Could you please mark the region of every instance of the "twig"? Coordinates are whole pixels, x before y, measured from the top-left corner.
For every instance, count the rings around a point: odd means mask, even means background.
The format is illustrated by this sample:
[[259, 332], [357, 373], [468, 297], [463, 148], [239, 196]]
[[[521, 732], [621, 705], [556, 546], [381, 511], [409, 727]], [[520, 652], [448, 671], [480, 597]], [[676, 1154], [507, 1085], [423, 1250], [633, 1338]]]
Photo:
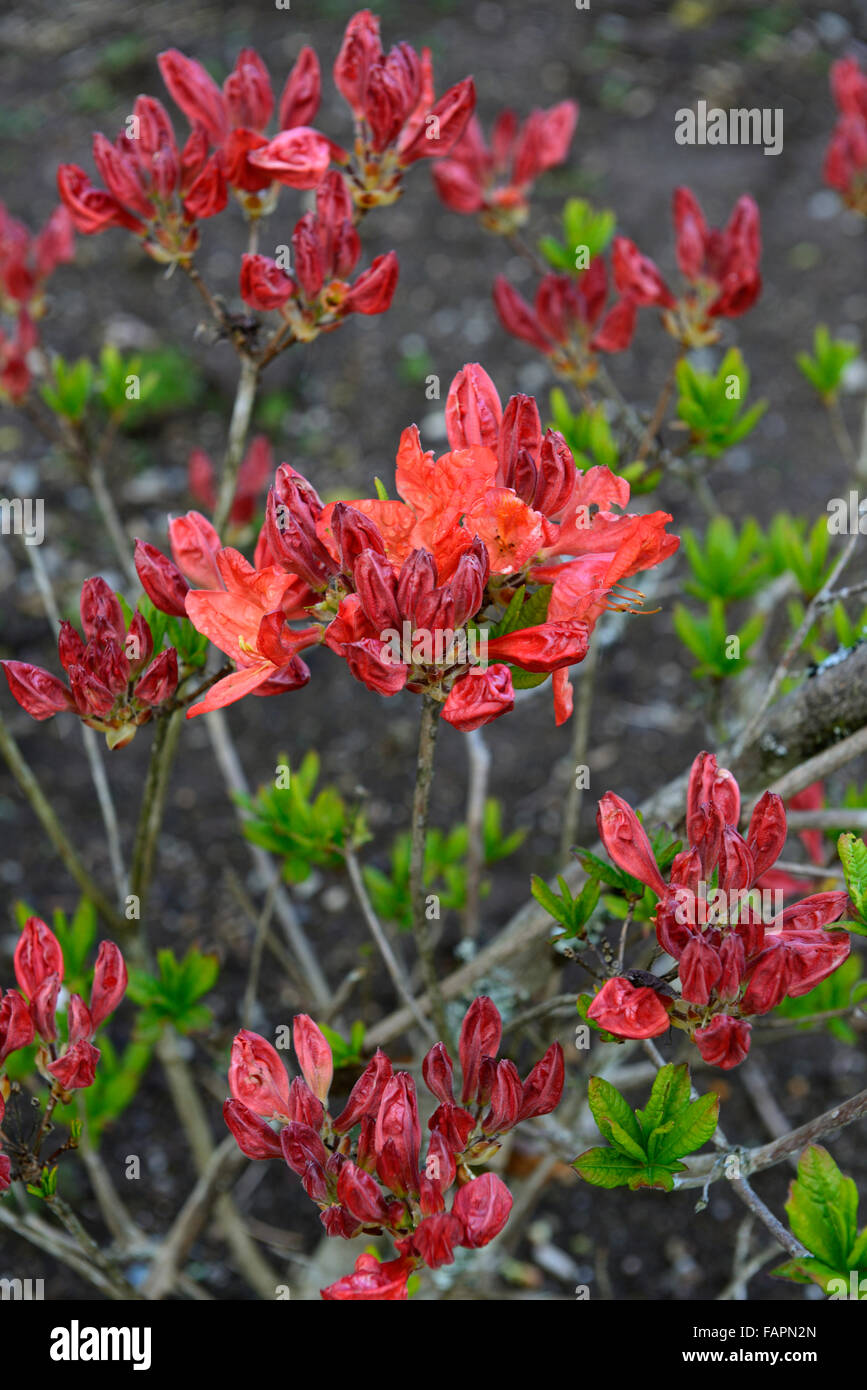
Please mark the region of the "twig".
[[139, 929], [143, 941], [145, 936], [143, 907], [154, 869], [156, 848], [162, 824], [170, 771], [183, 721], [182, 711], [177, 710], [169, 714], [157, 715], [149, 765], [144, 789], [133, 851], [130, 878], [130, 893], [139, 899]]
[[65, 1201], [56, 1194], [45, 1198], [46, 1206], [55, 1214], [78, 1245], [89, 1262], [96, 1266], [103, 1274], [113, 1290], [113, 1297], [133, 1301], [142, 1300], [142, 1295], [125, 1277], [113, 1261], [102, 1251], [86, 1231], [75, 1214]]
[[244, 1164], [244, 1156], [231, 1134], [214, 1150], [191, 1192], [161, 1244], [144, 1285], [144, 1295], [148, 1300], [158, 1301], [169, 1293], [193, 1243], [201, 1231], [216, 1200], [226, 1190], [234, 1175]]
[[274, 899], [279, 882], [275, 877], [268, 889], [262, 909], [257, 922], [251, 954], [249, 971], [241, 1011], [241, 1019], [243, 1028], [250, 1028], [258, 987], [258, 981], [264, 947], [270, 921], [274, 907]]
[[653, 414], [642, 438], [636, 458], [636, 462], [644, 461], [661, 427], [672, 391], [676, 380], [677, 367], [682, 357], [678, 356], [672, 364], [659, 395]]
[[481, 885], [485, 862], [484, 827], [484, 816], [491, 756], [480, 728], [469, 732], [465, 738], [469, 756], [469, 774], [466, 817], [468, 838], [466, 868], [466, 901], [464, 915], [464, 935], [474, 939], [478, 934]]
[[[206, 1112], [189, 1070], [179, 1052], [177, 1035], [169, 1027], [161, 1036], [156, 1050], [164, 1069], [176, 1112], [187, 1136], [196, 1167], [200, 1175], [207, 1170], [212, 1158], [213, 1147]], [[279, 1280], [246, 1231], [237, 1209], [227, 1193], [218, 1198], [217, 1212], [224, 1235], [234, 1254], [244, 1278], [264, 1299], [272, 1299]]]
[[344, 857], [351, 884], [362, 911], [363, 916], [399, 996], [410, 1010], [426, 1037], [436, 1041], [434, 1028], [416, 1005], [406, 973], [397, 958], [370, 901], [357, 858], [351, 846], [344, 849]]
[[240, 374], [229, 429], [228, 442], [223, 464], [223, 470], [213, 524], [219, 534], [229, 517], [234, 498], [240, 466], [243, 458], [258, 385], [259, 365], [249, 356], [241, 356]]
[[745, 1177], [731, 1179], [731, 1186], [748, 1208], [765, 1226], [780, 1246], [795, 1258], [804, 1258], [810, 1254], [806, 1247], [788, 1230], [783, 1225], [756, 1193]]
[[[748, 1176], [784, 1161], [791, 1154], [797, 1154], [810, 1145], [863, 1117], [867, 1112], [867, 1090], [863, 1090], [850, 1099], [768, 1144], [755, 1148], [737, 1150], [740, 1172]], [[716, 1156], [701, 1155], [687, 1162], [688, 1172], [675, 1176], [675, 1188], [690, 1188], [709, 1184], [724, 1176]]]
[[439, 716], [439, 704], [426, 694], [422, 701], [411, 825], [410, 890], [413, 919], [413, 929], [423, 977], [431, 1005], [431, 1013], [440, 1039], [448, 1044], [449, 1034], [444, 1000], [440, 989], [426, 908], [425, 880], [424, 876], [427, 827], [434, 762], [434, 755]]
[[560, 841], [560, 857], [565, 861], [575, 840], [583, 803], [584, 789], [578, 785], [578, 769], [586, 764], [596, 679], [600, 657], [600, 642], [591, 642], [585, 662], [581, 663], [572, 747], [570, 756], [572, 765]]
[[734, 748], [736, 755], [752, 742], [789, 669], [792, 662], [814, 622], [820, 601], [832, 591], [837, 580], [851, 559], [860, 536], [857, 530], [847, 541], [830, 574], [819, 593], [808, 604], [803, 618], [797, 630], [787, 646], [770, 680], [755, 712], [735, 742]]
[[813, 829], [824, 830], [834, 830], [844, 826], [852, 830], [862, 832], [867, 830], [867, 809], [843, 808], [819, 808], [812, 810], [788, 810], [786, 816], [788, 828], [792, 831], [801, 831]]
[[[329, 985], [306, 936], [285, 888], [279, 883], [274, 895], [274, 910], [284, 930], [287, 941], [318, 1010], [322, 1011], [328, 1008], [331, 996]], [[248, 817], [236, 798], [249, 796], [249, 787], [222, 710], [215, 710], [204, 716], [211, 743], [227, 790], [234, 805], [239, 823], [242, 827]], [[266, 885], [279, 878], [279, 874], [268, 854], [258, 846], [250, 844], [250, 853], [260, 877]]]
[[91, 901], [112, 931], [122, 934], [128, 933], [129, 925], [118, 913], [84, 865], [61, 825], [55, 813], [0, 714], [0, 750], [15, 779], [64, 865], [82, 891]]

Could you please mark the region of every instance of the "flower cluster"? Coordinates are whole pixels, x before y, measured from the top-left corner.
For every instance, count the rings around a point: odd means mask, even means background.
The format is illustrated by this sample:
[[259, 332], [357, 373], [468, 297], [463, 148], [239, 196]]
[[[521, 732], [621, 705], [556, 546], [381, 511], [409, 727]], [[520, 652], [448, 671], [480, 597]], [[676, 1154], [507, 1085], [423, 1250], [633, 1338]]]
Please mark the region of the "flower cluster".
[[337, 151], [336, 158], [345, 168], [354, 205], [360, 215], [373, 207], [391, 204], [401, 195], [404, 170], [421, 159], [448, 156], [464, 132], [475, 106], [475, 91], [471, 77], [461, 80], [435, 102], [430, 50], [419, 55], [404, 41], [385, 52], [380, 44], [379, 19], [366, 9], [350, 18], [333, 71], [336, 87], [353, 112], [355, 136], [352, 152]]
[[478, 120], [473, 116], [448, 158], [436, 165], [433, 172], [435, 185], [441, 199], [452, 210], [466, 214], [478, 214], [484, 228], [499, 234], [508, 235], [524, 224], [529, 214], [528, 196], [535, 180], [545, 171], [563, 162], [567, 155], [579, 114], [578, 103], [567, 100], [548, 110], [535, 109], [520, 126], [514, 111], [501, 111], [493, 127], [490, 148], [486, 142]]
[[[188, 712], [192, 715], [229, 704], [249, 693], [272, 694], [304, 684], [310, 675], [298, 653], [320, 642], [343, 658], [356, 678], [379, 694], [392, 695], [402, 689], [429, 694], [442, 704], [442, 717], [462, 731], [472, 730], [513, 709], [513, 668], [535, 676], [553, 672], [555, 712], [559, 724], [572, 713], [567, 667], [584, 659], [597, 617], [624, 597], [616, 589], [625, 578], [659, 563], [676, 550], [678, 539], [666, 533], [668, 513], [618, 514], [629, 498], [629, 484], [599, 466], [581, 475], [561, 434], [549, 429], [543, 434], [536, 402], [527, 395], [512, 396], [504, 410], [494, 385], [480, 366], [471, 363], [456, 376], [447, 397], [446, 420], [451, 451], [437, 459], [423, 450], [416, 426], [404, 430], [397, 457], [396, 484], [400, 500], [377, 498], [323, 504], [312, 486], [287, 463], [278, 467], [252, 566], [236, 549], [222, 548], [214, 528], [196, 512], [170, 523], [173, 562], [151, 546], [137, 545], [136, 562], [142, 583], [157, 608], [178, 615], [185, 611], [197, 629], [234, 660], [238, 670], [218, 683]], [[531, 601], [534, 620], [497, 633], [494, 618], [522, 599]]]
[[602, 1027], [620, 1037], [645, 1038], [664, 1033], [672, 1025], [688, 1031], [706, 1061], [727, 1070], [739, 1064], [749, 1052], [751, 1026], [746, 1018], [767, 1013], [785, 998], [803, 996], [834, 971], [849, 956], [850, 938], [844, 930], [829, 934], [823, 929], [841, 918], [848, 904], [846, 891], [817, 893], [766, 919], [754, 887], [779, 859], [787, 834], [785, 809], [779, 795], [766, 791], [755, 806], [745, 839], [739, 832], [740, 794], [736, 781], [711, 753], [701, 752], [692, 765], [687, 794], [686, 846], [672, 861], [668, 883], [663, 879], [644, 829], [631, 807], [611, 791], [600, 800], [597, 820], [600, 836], [613, 861], [657, 894], [656, 933], [659, 946], [678, 962], [679, 997], [621, 976], [609, 980], [597, 994], [587, 1014]]
[[604, 259], [598, 255], [578, 277], [550, 272], [541, 279], [532, 308], [502, 275], [497, 277], [494, 288], [494, 302], [501, 322], [506, 331], [529, 344], [550, 358], [553, 370], [582, 388], [592, 381], [598, 370], [597, 353], [620, 353], [628, 348], [633, 338], [637, 316], [636, 302], [630, 297], [621, 297], [606, 311], [608, 276]]
[[840, 194], [847, 206], [867, 215], [867, 76], [861, 70], [855, 57], [835, 61], [831, 69], [831, 90], [839, 115], [825, 156], [824, 167], [825, 182]]
[[0, 328], [0, 400], [7, 398], [14, 403], [21, 400], [29, 390], [31, 379], [27, 358], [38, 342], [36, 324], [45, 309], [44, 285], [58, 265], [72, 261], [74, 257], [74, 234], [71, 220], [63, 207], [56, 208], [40, 232], [35, 236], [0, 203], [0, 311], [15, 322], [15, 330], [11, 337]]
[[653, 261], [641, 253], [634, 242], [624, 237], [615, 237], [612, 248], [613, 274], [619, 294], [639, 306], [656, 306], [663, 310], [663, 326], [685, 348], [696, 348], [715, 342], [720, 335], [714, 319], [739, 317], [753, 306], [761, 291], [759, 264], [761, 253], [759, 211], [753, 199], [747, 195], [740, 197], [724, 230], [708, 227], [698, 201], [688, 188], [676, 188], [673, 199], [677, 265], [688, 286], [678, 298], [673, 294]]
[[240, 282], [241, 296], [252, 308], [263, 311], [279, 310], [287, 333], [286, 341], [305, 342], [337, 326], [348, 315], [355, 312], [373, 316], [389, 309], [398, 280], [398, 258], [393, 251], [375, 258], [370, 267], [351, 283], [345, 278], [353, 273], [361, 253], [361, 242], [353, 223], [353, 204], [347, 182], [341, 173], [333, 169], [316, 189], [316, 210], [301, 217], [292, 236], [292, 259], [294, 278], [285, 272], [274, 259], [258, 254], [246, 254], [242, 259]]
[[133, 615], [128, 630], [119, 600], [103, 579], [96, 577], [86, 580], [81, 590], [80, 609], [83, 638], [68, 620], [62, 621], [58, 639], [59, 659], [67, 675], [68, 686], [50, 672], [27, 662], [4, 660], [2, 664], [12, 696], [34, 718], [41, 721], [67, 709], [77, 714], [88, 726], [105, 733], [109, 748], [123, 747], [133, 739], [138, 726], [151, 720], [154, 709], [172, 698], [178, 685], [178, 652], [170, 646], [153, 658], [153, 637], [149, 624], [138, 611]]
[[[89, 1006], [76, 994], [70, 995], [67, 1007], [67, 1037], [64, 1045], [59, 1040], [56, 1013], [65, 970], [62, 948], [54, 933], [40, 918], [32, 917], [26, 922], [14, 952], [14, 970], [19, 990], [0, 991], [0, 1066], [14, 1052], [31, 1044], [37, 1037], [42, 1044], [37, 1055], [37, 1069], [65, 1093], [92, 1085], [100, 1053], [91, 1040], [107, 1017], [117, 1008], [127, 988], [127, 969], [119, 948], [109, 940], [101, 942], [95, 966]], [[1, 1092], [8, 1098], [8, 1084], [0, 1077]]]
[[[434, 1045], [423, 1060], [423, 1080], [438, 1104], [427, 1124], [430, 1132], [425, 1159], [421, 1158], [421, 1127], [415, 1083], [407, 1072], [394, 1072], [389, 1058], [379, 1049], [358, 1080], [340, 1114], [333, 1119], [326, 1107], [333, 1076], [332, 1050], [316, 1024], [304, 1014], [294, 1020], [293, 1041], [303, 1077], [291, 1081], [276, 1050], [260, 1035], [244, 1030], [234, 1040], [229, 1071], [230, 1098], [224, 1104], [225, 1121], [243, 1152], [251, 1159], [283, 1158], [319, 1207], [324, 1230], [331, 1236], [390, 1235], [399, 1258], [383, 1265], [368, 1255], [360, 1256], [354, 1272], [321, 1292], [331, 1300], [405, 1300], [408, 1274], [423, 1265], [433, 1268], [453, 1262], [455, 1247], [479, 1248], [489, 1243], [505, 1226], [513, 1201], [503, 1181], [492, 1173], [474, 1177], [471, 1166], [488, 1161], [498, 1151], [500, 1137], [526, 1119], [550, 1113], [559, 1102], [565, 1078], [561, 1045], [554, 1043], [522, 1082], [514, 1062], [497, 1059], [502, 1033], [501, 1017], [489, 997], [474, 1000], [463, 1020], [459, 1041], [462, 1084], [459, 1103], [454, 1096], [454, 1064], [443, 1042]], [[457, 1186], [448, 1210], [448, 1192]]]

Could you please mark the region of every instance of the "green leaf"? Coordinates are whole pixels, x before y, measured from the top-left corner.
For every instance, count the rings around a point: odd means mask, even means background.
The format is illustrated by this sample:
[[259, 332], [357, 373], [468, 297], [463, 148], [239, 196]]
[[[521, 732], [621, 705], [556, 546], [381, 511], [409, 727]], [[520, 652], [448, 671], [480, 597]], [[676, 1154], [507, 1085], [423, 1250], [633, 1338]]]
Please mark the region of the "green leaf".
[[804, 1151], [799, 1161], [797, 1179], [792, 1183], [786, 1209], [793, 1234], [820, 1260], [839, 1271], [847, 1270], [850, 1251], [856, 1242], [858, 1196], [854, 1182], [842, 1174], [828, 1151], [815, 1144]]
[[618, 1143], [613, 1137], [612, 1123], [616, 1124], [627, 1136], [640, 1154], [645, 1154], [642, 1130], [630, 1106], [620, 1092], [604, 1078], [592, 1076], [589, 1083], [588, 1099], [591, 1112], [599, 1130], [610, 1143]]
[[644, 1110], [637, 1110], [636, 1114], [645, 1137], [649, 1137], [654, 1130], [671, 1120], [689, 1103], [691, 1091], [688, 1067], [684, 1064], [677, 1066], [669, 1064], [660, 1069], [654, 1080], [649, 1101]]
[[850, 832], [840, 835], [837, 846], [839, 858], [843, 866], [848, 892], [862, 922], [867, 921], [867, 846], [863, 840]]
[[716, 1130], [719, 1116], [719, 1095], [709, 1092], [680, 1110], [674, 1117], [673, 1127], [663, 1137], [653, 1156], [659, 1163], [681, 1158], [699, 1148], [710, 1139]]
[[572, 1165], [583, 1179], [593, 1185], [610, 1189], [629, 1184], [633, 1179], [643, 1171], [644, 1164], [612, 1148], [595, 1147], [585, 1151], [574, 1160]]

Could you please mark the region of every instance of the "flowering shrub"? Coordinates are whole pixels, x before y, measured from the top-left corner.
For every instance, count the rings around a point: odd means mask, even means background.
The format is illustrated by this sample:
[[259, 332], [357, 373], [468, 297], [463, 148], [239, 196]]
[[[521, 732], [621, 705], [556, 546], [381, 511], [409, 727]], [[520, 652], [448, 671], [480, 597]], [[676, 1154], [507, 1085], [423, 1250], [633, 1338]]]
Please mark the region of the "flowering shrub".
[[829, 934], [822, 930], [843, 916], [849, 899], [846, 891], [814, 893], [765, 920], [758, 885], [780, 856], [787, 835], [785, 810], [780, 796], [766, 791], [753, 809], [746, 838], [739, 833], [740, 791], [731, 773], [718, 767], [715, 755], [703, 751], [693, 763], [688, 785], [686, 824], [687, 845], [671, 861], [668, 883], [663, 879], [645, 831], [631, 807], [611, 791], [600, 800], [597, 822], [601, 839], [613, 861], [657, 895], [656, 935], [660, 948], [678, 962], [680, 1000], [618, 976], [608, 980], [588, 1010], [586, 1016], [617, 1036], [648, 1039], [676, 1025], [689, 1033], [705, 1061], [728, 1070], [743, 1061], [750, 1047], [750, 1016], [766, 1014], [787, 998], [804, 996], [841, 965], [850, 952], [850, 938], [844, 930]]
[[[359, 1234], [390, 1234], [400, 1258], [381, 1266], [366, 1255], [359, 1256], [355, 1271], [321, 1292], [327, 1300], [406, 1299], [406, 1278], [420, 1264], [433, 1268], [453, 1263], [455, 1246], [477, 1248], [487, 1245], [505, 1227], [513, 1201], [508, 1189], [494, 1172], [474, 1177], [471, 1167], [490, 1160], [500, 1147], [500, 1138], [523, 1120], [550, 1113], [560, 1101], [564, 1080], [564, 1060], [561, 1046], [555, 1042], [522, 1083], [514, 1062], [496, 1059], [502, 1035], [502, 1019], [490, 998], [480, 997], [471, 1004], [461, 1027], [459, 1053], [463, 1081], [458, 1105], [454, 1092], [454, 1064], [443, 1042], [436, 1043], [422, 1060], [425, 1085], [439, 1103], [428, 1122], [430, 1136], [424, 1161], [420, 1157], [421, 1129], [415, 1084], [408, 1072], [394, 1072], [390, 1060], [379, 1048], [352, 1090], [341, 1113], [333, 1119], [326, 1108], [333, 1077], [332, 1051], [320, 1028], [305, 1014], [294, 1019], [294, 1044], [303, 1076], [290, 1083], [279, 1053], [260, 1035], [242, 1030], [234, 1039], [229, 1075], [232, 1097], [224, 1105], [224, 1118], [243, 1152], [251, 1159], [284, 1158], [318, 1206], [326, 1233], [348, 1239]], [[447, 1192], [457, 1184], [447, 1211]]]
[[[60, 204], [35, 236], [0, 204], [0, 401], [14, 410], [27, 448], [38, 429], [87, 529], [44, 561], [42, 499], [0, 499], [1, 533], [22, 535], [34, 578], [21, 607], [40, 601], [56, 633], [60, 674], [16, 628], [4, 639], [0, 753], [81, 899], [46, 922], [15, 902], [14, 987], [0, 994], [0, 1195], [20, 1183], [47, 1218], [4, 1195], [0, 1222], [114, 1299], [209, 1298], [237, 1275], [261, 1298], [284, 1297], [274, 1251], [290, 1247], [324, 1301], [404, 1301], [416, 1291], [500, 1297], [572, 1274], [573, 1262], [530, 1217], [550, 1178], [569, 1180], [557, 1219], [582, 1260], [598, 1236], [582, 1184], [668, 1194], [725, 1180], [790, 1258], [774, 1274], [830, 1290], [864, 1268], [854, 1187], [817, 1141], [867, 1114], [865, 1091], [754, 1149], [725, 1137], [744, 1122], [738, 1064], [779, 1037], [798, 1037], [820, 1074], [822, 1037], [851, 1048], [864, 1026], [861, 938], [867, 934], [867, 791], [839, 777], [863, 751], [867, 714], [864, 578], [853, 576], [867, 445], [850, 437], [846, 395], [860, 385], [857, 345], [820, 324], [794, 361], [823, 408], [839, 457], [822, 460], [840, 493], [820, 516], [748, 517], [734, 492], [747, 478], [761, 506], [783, 410], [768, 411], [762, 456], [745, 452], [771, 401], [753, 397], [744, 324], [775, 322], [781, 287], [763, 299], [761, 198], [739, 183], [718, 226], [714, 182], [671, 177], [674, 241], [669, 253], [613, 210], [571, 195], [557, 214], [563, 240], [530, 232], [549, 195], [572, 186], [578, 101], [477, 113], [473, 78], [435, 84], [431, 50], [381, 42], [379, 18], [362, 9], [332, 43], [333, 108], [318, 52], [298, 43], [282, 85], [248, 44], [218, 74], [170, 43], [153, 55], [171, 105], [140, 94], [117, 137], [93, 136], [92, 173], [75, 161], [56, 170]], [[50, 345], [52, 298], [72, 281], [76, 239], [121, 230], [142, 276], [174, 276], [171, 311], [184, 319], [188, 288], [198, 295], [200, 350], [229, 356], [238, 371], [221, 459], [212, 400], [183, 353], [114, 343], [69, 362]], [[394, 325], [404, 390], [425, 389], [415, 414], [368, 393], [373, 354], [354, 344], [363, 393], [350, 426], [364, 448], [378, 422], [396, 450], [395, 475], [353, 477], [338, 436], [312, 420], [352, 397], [325, 378], [331, 333], [362, 334], [361, 316]], [[388, 211], [418, 188], [428, 163], [438, 244], [487, 242], [482, 311], [456, 310], [447, 360], [430, 362], [424, 335], [397, 331], [408, 305], [416, 329], [434, 304], [421, 255], [399, 261], [413, 213]], [[189, 1146], [196, 1172], [165, 1233], [156, 1206], [140, 1229], [105, 1157], [135, 1101], [134, 1127]], [[835, 108], [818, 216], [843, 208], [848, 230], [867, 212], [867, 79], [854, 56], [830, 67]], [[104, 833], [91, 863], [64, 822], [70, 807], [5, 726], [19, 709], [82, 739]], [[348, 1257], [328, 1274], [295, 1232], [246, 1212], [255, 1181], [229, 1186], [243, 1159], [284, 1161]], [[171, 793], [173, 759], [194, 756], [223, 781], [256, 872], [244, 881], [197, 775]], [[58, 1157], [79, 1147], [111, 1243], [101, 1247], [58, 1189]], [[803, 1149], [785, 1228], [747, 1179]], [[613, 786], [644, 785], [647, 822], [614, 790], [598, 799], [598, 843], [585, 848], [581, 798], [604, 768]], [[489, 797], [488, 777], [535, 765], [550, 746], [560, 761], [545, 790]], [[419, 717], [409, 820], [393, 806], [407, 714]], [[267, 705], [249, 778], [234, 740], [257, 698], [293, 697]], [[197, 882], [225, 871], [232, 898], [210, 922], [195, 913]], [[713, 743], [677, 780], [667, 762], [701, 718]], [[509, 337], [540, 360], [491, 374], [471, 356], [482, 341], [489, 367]], [[532, 874], [530, 901], [515, 904], [492, 868], [508, 857]], [[448, 825], [431, 799], [437, 737], [447, 724]], [[761, 1270], [744, 1225], [724, 1299]], [[209, 843], [180, 844], [160, 862], [168, 807]], [[228, 1066], [227, 1143], [213, 1146], [214, 1080]], [[291, 1001], [295, 1076], [281, 1059], [291, 1030], [277, 1021], [274, 1044], [254, 1028]], [[766, 274], [808, 263], [807, 245], [766, 256]], [[760, 1077], [749, 1094], [775, 1132], [784, 1127]], [[136, 815], [128, 816], [142, 730], [149, 754]], [[134, 1014], [121, 1040], [104, 1026], [126, 995]], [[642, 1050], [653, 1066], [646, 1105], [632, 1105], [648, 1066], [621, 1062]], [[154, 442], [172, 410], [188, 412], [190, 429]], [[591, 1118], [604, 1141], [572, 1158]], [[232, 1270], [216, 1269], [210, 1214]], [[554, 727], [533, 693], [550, 680]], [[274, 1186], [293, 1219], [298, 1185]], [[384, 223], [374, 256], [365, 244], [370, 218]], [[122, 495], [124, 457], [141, 472]], [[557, 91], [559, 64], [533, 84]], [[134, 498], [136, 537], [118, 509]], [[105, 237], [102, 268], [125, 240]], [[330, 763], [311, 744], [327, 727]], [[466, 763], [466, 810], [455, 809]]]

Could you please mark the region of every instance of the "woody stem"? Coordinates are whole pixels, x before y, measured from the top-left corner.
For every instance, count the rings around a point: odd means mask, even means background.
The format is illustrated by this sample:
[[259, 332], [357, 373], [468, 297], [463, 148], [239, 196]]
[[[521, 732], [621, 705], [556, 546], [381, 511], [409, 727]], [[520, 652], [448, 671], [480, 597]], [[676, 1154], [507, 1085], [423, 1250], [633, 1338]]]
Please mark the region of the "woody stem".
[[157, 717], [154, 737], [135, 839], [130, 877], [130, 894], [138, 898], [140, 944], [144, 945], [143, 904], [153, 871], [156, 846], [162, 823], [169, 773], [183, 720], [183, 710], [175, 710], [171, 713]]
[[675, 384], [677, 367], [681, 359], [679, 355], [672, 364], [668, 375], [658, 398], [654, 412], [645, 432], [635, 461], [644, 461], [662, 425], [670, 397]]
[[259, 376], [259, 365], [251, 358], [243, 355], [240, 359], [240, 374], [230, 424], [228, 441], [224, 462], [219, 494], [213, 520], [214, 528], [220, 533], [229, 517], [236, 489], [238, 474], [244, 453], [255, 401]]
[[434, 950], [427, 916], [424, 874], [426, 838], [431, 785], [433, 780], [435, 744], [438, 729], [439, 711], [437, 702], [428, 695], [423, 695], [422, 703], [411, 827], [410, 889], [412, 907], [413, 929], [424, 981], [429, 996], [431, 1012], [439, 1037], [448, 1044], [448, 1030], [445, 1006], [436, 969]]
[[48, 837], [66, 868], [83, 892], [92, 902], [106, 923], [114, 930], [123, 930], [124, 922], [87, 869], [70, 841], [17, 744], [0, 716], [0, 751], [18, 785], [34, 811]]

